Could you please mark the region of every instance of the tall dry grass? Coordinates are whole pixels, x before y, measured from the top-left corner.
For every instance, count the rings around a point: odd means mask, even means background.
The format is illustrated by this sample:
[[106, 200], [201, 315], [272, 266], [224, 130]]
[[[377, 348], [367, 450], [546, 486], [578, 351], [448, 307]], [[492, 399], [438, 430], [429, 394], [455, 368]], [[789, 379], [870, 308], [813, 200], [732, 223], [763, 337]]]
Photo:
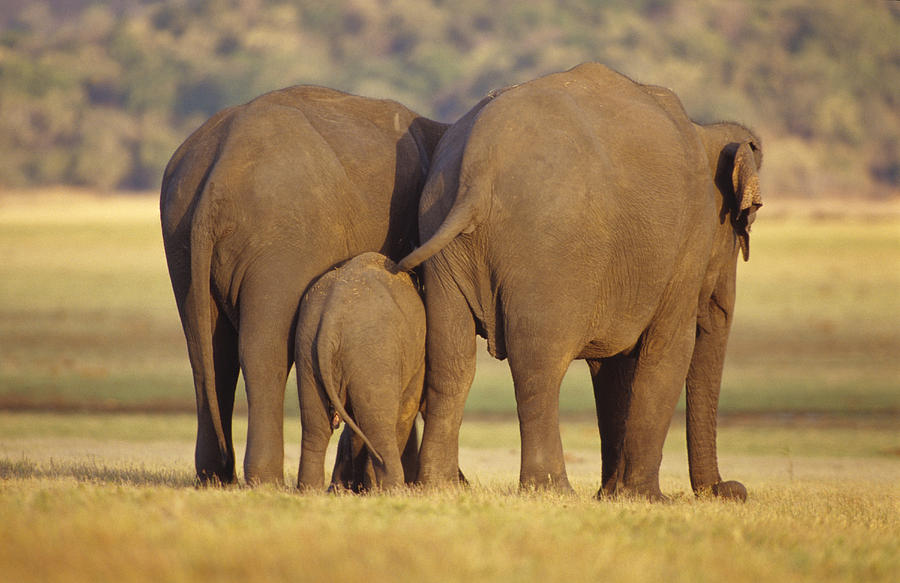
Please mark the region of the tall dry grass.
[[[900, 467], [896, 426], [880, 430], [862, 427], [841, 436], [856, 445], [832, 452], [827, 436], [833, 428], [780, 427], [781, 444], [766, 431], [723, 427], [722, 467], [727, 476], [745, 481], [751, 493], [744, 505], [695, 499], [688, 491], [682, 436], [677, 427], [667, 447], [661, 474], [662, 488], [673, 500], [667, 504], [592, 499], [600, 479], [595, 427], [590, 422], [565, 422], [564, 435], [575, 496], [519, 492], [515, 486], [518, 469], [514, 421], [465, 423], [460, 461], [473, 483], [468, 489], [367, 496], [300, 495], [288, 487], [196, 489], [190, 467], [193, 421], [190, 415], [77, 415], [0, 413], [0, 573], [9, 581], [348, 581], [600, 581], [894, 581], [900, 569], [900, 534], [898, 530]], [[296, 427], [288, 426], [288, 458], [296, 464]]]

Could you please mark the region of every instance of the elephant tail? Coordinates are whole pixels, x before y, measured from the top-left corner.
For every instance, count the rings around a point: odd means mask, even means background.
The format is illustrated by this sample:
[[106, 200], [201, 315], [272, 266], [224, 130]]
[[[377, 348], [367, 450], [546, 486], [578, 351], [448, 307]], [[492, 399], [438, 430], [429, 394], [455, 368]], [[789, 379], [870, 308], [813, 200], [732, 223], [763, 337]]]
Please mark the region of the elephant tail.
[[444, 198], [455, 193], [455, 199], [437, 231], [419, 247], [411, 252], [398, 263], [398, 269], [409, 271], [439, 252], [461, 233], [471, 233], [487, 216], [490, 209], [492, 188], [480, 176], [479, 168], [484, 166], [478, 161], [479, 152], [469, 153], [461, 145], [466, 144], [476, 121], [487, 106], [499, 96], [515, 86], [491, 92], [444, 133], [436, 149], [425, 191], [442, 188], [444, 192], [432, 193]]
[[215, 235], [208, 225], [215, 224], [210, 216], [210, 191], [205, 191], [206, 196], [198, 204], [190, 234], [190, 267], [191, 279], [185, 302], [185, 327], [190, 360], [192, 365], [199, 414], [206, 409], [210, 414], [223, 463], [227, 460], [228, 448], [222, 423], [216, 389], [215, 368], [213, 357], [211, 313], [211, 297], [210, 284], [213, 249]]
[[471, 233], [486, 215], [487, 197], [480, 196], [476, 187], [459, 188], [456, 201], [438, 229], [429, 239], [398, 262], [398, 269], [407, 271], [411, 270], [439, 252], [461, 233]]
[[[384, 464], [384, 459], [361, 429], [350, 416], [344, 407], [337, 390], [334, 375], [334, 344], [328, 340], [324, 342], [318, 340], [315, 347], [319, 378], [327, 396], [335, 410], [343, 421], [361, 438], [369, 450], [380, 464]], [[329, 312], [325, 312], [326, 321], [320, 328], [319, 333], [325, 338], [331, 339], [330, 331], [334, 328], [328, 325]]]

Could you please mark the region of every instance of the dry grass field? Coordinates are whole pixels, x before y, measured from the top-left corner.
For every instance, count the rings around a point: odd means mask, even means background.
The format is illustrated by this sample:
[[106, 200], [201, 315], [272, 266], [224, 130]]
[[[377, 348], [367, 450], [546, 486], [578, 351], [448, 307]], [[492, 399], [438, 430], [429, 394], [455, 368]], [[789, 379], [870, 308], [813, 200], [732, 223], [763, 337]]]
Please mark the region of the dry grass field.
[[[0, 198], [0, 491], [0, 581], [194, 581], [198, 580], [293, 581], [556, 581], [895, 581], [900, 579], [900, 232], [898, 205], [853, 206], [768, 201], [753, 229], [751, 262], [739, 266], [739, 300], [722, 395], [720, 458], [723, 476], [745, 482], [751, 497], [743, 506], [695, 499], [689, 492], [682, 422], [677, 414], [665, 450], [660, 480], [670, 504], [593, 500], [599, 480], [599, 448], [586, 367], [576, 362], [563, 385], [563, 437], [575, 498], [517, 492], [518, 436], [507, 366], [482, 356], [463, 426], [460, 463], [472, 482], [470, 489], [385, 496], [302, 496], [285, 488], [196, 490], [192, 469], [194, 420], [190, 370], [164, 263], [155, 196], [99, 197], [67, 191]], [[289, 384], [286, 412], [286, 485], [295, 479], [300, 444], [295, 392]], [[235, 430], [240, 454], [246, 430], [245, 415], [239, 411]]]

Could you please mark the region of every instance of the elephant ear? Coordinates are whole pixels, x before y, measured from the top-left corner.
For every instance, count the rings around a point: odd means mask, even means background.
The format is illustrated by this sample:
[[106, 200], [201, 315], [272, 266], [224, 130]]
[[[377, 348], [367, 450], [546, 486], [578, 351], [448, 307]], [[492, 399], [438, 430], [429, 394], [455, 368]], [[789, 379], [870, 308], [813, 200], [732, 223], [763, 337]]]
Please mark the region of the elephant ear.
[[733, 225], [738, 236], [744, 260], [749, 260], [749, 235], [751, 226], [754, 221], [758, 208], [762, 206], [762, 201], [759, 190], [759, 179], [757, 169], [757, 160], [754, 153], [755, 145], [750, 140], [740, 144], [734, 154], [732, 177], [732, 183], [735, 195], [735, 213], [733, 217]]

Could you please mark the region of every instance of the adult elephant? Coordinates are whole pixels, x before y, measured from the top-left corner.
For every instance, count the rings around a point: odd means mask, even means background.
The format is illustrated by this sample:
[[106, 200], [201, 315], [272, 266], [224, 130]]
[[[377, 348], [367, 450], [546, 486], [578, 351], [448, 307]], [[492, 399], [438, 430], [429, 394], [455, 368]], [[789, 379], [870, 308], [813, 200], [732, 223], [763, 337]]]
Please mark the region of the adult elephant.
[[160, 204], [162, 228], [169, 271], [186, 338], [196, 391], [198, 422], [195, 462], [199, 480], [235, 481], [235, 465], [231, 423], [238, 370], [243, 372], [250, 408], [244, 471], [247, 482], [283, 482], [283, 404], [286, 379], [293, 359], [293, 333], [299, 301], [310, 282], [332, 266], [365, 251], [377, 251], [396, 259], [407, 253], [416, 237], [416, 209], [431, 155], [446, 126], [422, 117], [394, 101], [368, 99], [316, 86], [297, 86], [269, 93], [243, 105], [221, 111], [205, 123], [178, 148], [164, 172]]
[[691, 481], [695, 491], [744, 497], [744, 486], [720, 479], [715, 452], [716, 411], [726, 343], [734, 307], [737, 253], [749, 253], [749, 227], [760, 204], [757, 172], [761, 163], [760, 142], [750, 131], [736, 124], [697, 125], [690, 120], [674, 93], [660, 87], [641, 85], [601, 65], [590, 63], [498, 92], [485, 99], [447, 131], [437, 149], [420, 203], [419, 226], [423, 245], [399, 263], [405, 270], [423, 262], [428, 326], [425, 430], [420, 455], [419, 481], [427, 485], [455, 480], [463, 404], [475, 373], [475, 333], [485, 336], [492, 356], [508, 359], [514, 382], [521, 436], [521, 485], [569, 490], [558, 424], [560, 382], [573, 358], [588, 360], [597, 398], [604, 464], [602, 492], [660, 498], [658, 475], [664, 439], [682, 387], [687, 379], [687, 422]]

